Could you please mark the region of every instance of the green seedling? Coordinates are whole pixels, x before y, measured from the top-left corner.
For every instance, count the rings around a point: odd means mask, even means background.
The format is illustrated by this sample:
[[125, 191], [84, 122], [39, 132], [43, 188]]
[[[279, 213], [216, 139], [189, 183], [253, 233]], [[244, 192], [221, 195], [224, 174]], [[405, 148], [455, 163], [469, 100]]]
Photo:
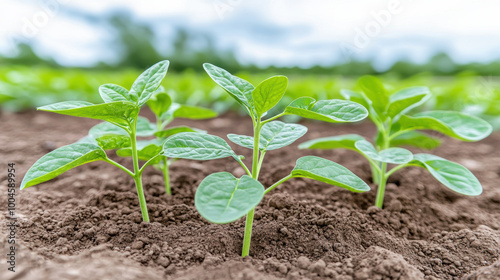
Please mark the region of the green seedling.
[[200, 184], [195, 195], [195, 206], [199, 213], [209, 222], [221, 224], [231, 223], [246, 215], [246, 220], [242, 253], [243, 258], [249, 254], [254, 210], [265, 195], [287, 180], [298, 177], [313, 179], [356, 192], [368, 191], [369, 187], [365, 182], [341, 165], [319, 157], [307, 156], [299, 158], [292, 172], [266, 189], [258, 180], [264, 158], [269, 151], [278, 149], [291, 144], [307, 132], [307, 127], [297, 124], [290, 124], [275, 120], [282, 116], [292, 114], [307, 118], [335, 123], [352, 122], [363, 120], [369, 114], [364, 107], [354, 102], [343, 100], [329, 100], [317, 101], [309, 97], [301, 97], [290, 103], [282, 113], [263, 121], [263, 116], [278, 103], [285, 93], [289, 81], [283, 76], [275, 76], [265, 80], [255, 87], [247, 81], [232, 75], [223, 69], [210, 64], [204, 64], [204, 68], [210, 77], [246, 109], [253, 122], [253, 136], [229, 134], [228, 137], [233, 143], [253, 150], [251, 171], [244, 163], [242, 156], [238, 156], [222, 138], [207, 134], [184, 132], [169, 137], [164, 144], [164, 153], [167, 157], [200, 160], [208, 160], [229, 157], [233, 157], [243, 168], [247, 174], [238, 179], [228, 172], [213, 173], [205, 178]]
[[[356, 151], [366, 158], [370, 164], [373, 174], [373, 180], [378, 186], [375, 204], [382, 209], [386, 183], [390, 175], [402, 168], [409, 166], [418, 166], [427, 170], [440, 182], [452, 190], [462, 194], [472, 196], [481, 194], [482, 186], [474, 175], [467, 169], [461, 165], [433, 155], [423, 153], [414, 155], [408, 150], [397, 146], [407, 145], [427, 149], [438, 147], [441, 143], [440, 139], [416, 130], [433, 130], [463, 141], [478, 141], [488, 136], [492, 131], [492, 126], [485, 121], [476, 117], [452, 111], [432, 111], [422, 112], [411, 115], [406, 114], [412, 109], [422, 104], [430, 98], [431, 94], [427, 87], [414, 87], [403, 89], [390, 95], [383, 85], [377, 78], [370, 76], [363, 76], [357, 83], [363, 92], [355, 92], [348, 90], [342, 90], [342, 94], [345, 98], [359, 103], [369, 109], [369, 119], [378, 127], [374, 145], [359, 135], [345, 135], [315, 139], [301, 144], [298, 148], [305, 149], [331, 149], [342, 148]], [[387, 170], [388, 164], [394, 164], [393, 169]]]
[[[57, 103], [37, 108], [40, 110], [73, 116], [91, 118], [106, 121], [91, 129], [88, 137], [78, 142], [57, 149], [43, 156], [28, 170], [21, 184], [22, 189], [47, 181], [71, 169], [89, 162], [101, 160], [109, 163], [123, 170], [134, 179], [139, 199], [143, 220], [149, 222], [147, 207], [142, 185], [142, 174], [146, 166], [155, 162], [161, 157], [162, 148], [156, 149], [153, 156], [139, 168], [139, 158], [137, 136], [149, 136], [155, 131], [147, 119], [138, 116], [141, 107], [145, 105], [158, 88], [168, 69], [169, 61], [164, 60], [154, 65], [141, 74], [134, 82], [130, 91], [120, 86], [112, 84], [102, 85], [99, 89], [100, 94], [105, 103], [97, 104], [80, 101], [70, 101]], [[133, 170], [130, 170], [109, 158], [106, 154], [105, 150], [117, 149], [130, 148], [133, 161]], [[161, 143], [157, 144], [161, 147]]]

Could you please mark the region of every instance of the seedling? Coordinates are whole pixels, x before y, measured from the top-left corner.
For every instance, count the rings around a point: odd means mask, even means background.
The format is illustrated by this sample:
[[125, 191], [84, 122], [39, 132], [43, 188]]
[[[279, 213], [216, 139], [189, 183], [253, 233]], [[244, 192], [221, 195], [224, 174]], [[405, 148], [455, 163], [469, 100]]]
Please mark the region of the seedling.
[[309, 97], [298, 98], [288, 105], [282, 113], [262, 121], [263, 116], [280, 101], [286, 91], [288, 80], [283, 76], [275, 76], [265, 80], [255, 87], [247, 81], [232, 75], [223, 69], [210, 64], [204, 64], [204, 68], [210, 77], [246, 109], [253, 122], [253, 136], [229, 134], [228, 137], [233, 143], [253, 150], [251, 171], [245, 164], [242, 157], [237, 155], [223, 138], [207, 134], [184, 132], [169, 137], [164, 144], [164, 153], [167, 157], [200, 160], [208, 160], [229, 157], [233, 157], [243, 168], [247, 174], [238, 179], [228, 172], [213, 173], [205, 178], [200, 184], [195, 195], [195, 206], [199, 213], [207, 220], [213, 223], [224, 224], [233, 222], [246, 215], [246, 220], [242, 253], [243, 258], [249, 254], [254, 213], [255, 208], [266, 194], [287, 180], [298, 177], [314, 179], [344, 188], [354, 192], [362, 192], [370, 190], [367, 184], [343, 166], [320, 157], [308, 156], [299, 158], [292, 172], [266, 189], [258, 180], [264, 158], [267, 152], [284, 147], [291, 144], [306, 133], [307, 127], [297, 124], [290, 124], [275, 120], [282, 116], [292, 114], [307, 118], [335, 123], [360, 121], [369, 114], [364, 107], [354, 102], [343, 100], [327, 100], [317, 101]]
[[[475, 176], [463, 166], [431, 154], [413, 154], [408, 150], [397, 146], [408, 145], [423, 148], [432, 148], [440, 146], [441, 140], [416, 130], [434, 130], [451, 137], [465, 141], [478, 141], [488, 136], [492, 131], [491, 125], [485, 121], [476, 117], [461, 113], [450, 111], [434, 111], [422, 112], [412, 115], [406, 114], [412, 109], [422, 104], [430, 98], [431, 94], [427, 87], [413, 87], [404, 89], [390, 95], [382, 84], [377, 78], [370, 76], [363, 76], [358, 82], [358, 86], [362, 89], [361, 93], [345, 90], [341, 92], [345, 98], [359, 103], [369, 109], [369, 118], [377, 126], [377, 134], [375, 138], [375, 146], [359, 135], [354, 134], [321, 138], [302, 143], [298, 148], [305, 149], [331, 149], [342, 148], [356, 151], [367, 159], [372, 169], [374, 183], [379, 184], [375, 204], [382, 209], [386, 183], [390, 175], [402, 168], [409, 166], [418, 166], [427, 170], [440, 182], [452, 190], [462, 194], [472, 196], [481, 194], [482, 186]], [[387, 170], [387, 164], [396, 164], [394, 168]]]
[[[97, 104], [80, 101], [70, 101], [57, 103], [37, 108], [39, 110], [80, 117], [92, 118], [107, 121], [88, 131], [90, 136], [81, 141], [57, 149], [43, 156], [28, 170], [21, 184], [22, 189], [47, 181], [75, 167], [91, 162], [101, 160], [109, 163], [123, 170], [134, 179], [139, 199], [143, 220], [149, 222], [147, 207], [142, 185], [142, 174], [146, 166], [154, 162], [161, 157], [161, 149], [157, 150], [155, 155], [139, 168], [139, 159], [137, 136], [146, 136], [154, 130], [147, 119], [138, 116], [140, 110], [157, 90], [167, 71], [169, 62], [165, 60], [154, 65], [141, 74], [134, 82], [130, 91], [120, 86], [112, 84], [102, 85], [99, 89], [100, 94], [105, 103]], [[105, 150], [120, 148], [130, 148], [133, 161], [133, 170], [128, 169], [120, 164], [107, 157]]]

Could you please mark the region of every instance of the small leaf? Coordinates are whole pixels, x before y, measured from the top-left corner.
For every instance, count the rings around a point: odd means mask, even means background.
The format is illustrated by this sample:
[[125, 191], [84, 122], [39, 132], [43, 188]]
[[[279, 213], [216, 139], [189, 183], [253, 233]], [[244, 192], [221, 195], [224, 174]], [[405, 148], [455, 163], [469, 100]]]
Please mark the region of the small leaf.
[[291, 144], [304, 135], [307, 131], [307, 127], [297, 124], [291, 124], [285, 123], [278, 121], [272, 121], [263, 125], [260, 136], [260, 140], [261, 150], [273, 150], [281, 148], [287, 146]]
[[275, 76], [267, 79], [260, 83], [252, 92], [252, 96], [257, 116], [262, 116], [262, 114], [266, 112], [275, 106], [281, 99], [285, 93], [288, 83], [288, 79], [284, 76]]
[[36, 108], [39, 110], [57, 113], [59, 114], [96, 119], [107, 121], [118, 125], [127, 126], [129, 125], [129, 121], [137, 117], [139, 110], [135, 103], [127, 102], [114, 102], [98, 104], [94, 104], [82, 101], [66, 101], [52, 104]]
[[[254, 137], [250, 136], [233, 134], [228, 134], [227, 136], [230, 141], [238, 145], [249, 149], [253, 149], [254, 147]], [[259, 148], [263, 147], [261, 146], [261, 144]]]
[[[137, 146], [138, 156], [139, 160], [147, 161], [157, 155], [162, 151], [162, 141], [158, 139], [152, 139], [150, 140], [141, 140], [137, 141]], [[125, 149], [121, 149], [116, 152], [118, 156], [123, 157], [132, 157], [132, 148], [126, 148]], [[160, 156], [159, 158], [151, 163], [152, 164], [157, 163], [162, 160]]]
[[482, 193], [482, 186], [476, 177], [465, 167], [457, 163], [429, 154], [416, 154], [413, 161], [409, 164], [419, 166], [426, 169], [440, 182], [450, 189], [461, 194], [472, 196], [478, 195]]
[[169, 137], [163, 145], [163, 151], [165, 156], [172, 158], [180, 158], [198, 160], [207, 160], [223, 158], [236, 155], [231, 149], [231, 148], [222, 138], [207, 134], [188, 132], [182, 132]]
[[212, 118], [217, 116], [217, 113], [215, 111], [201, 107], [184, 105], [181, 105], [174, 111], [173, 116], [176, 118], [197, 119], [205, 119]]
[[136, 79], [131, 88], [130, 93], [131, 96], [136, 96], [138, 101], [137, 105], [140, 107], [147, 102], [160, 85], [167, 72], [169, 64], [169, 60], [165, 60], [157, 63], [149, 68], [145, 71]]
[[200, 129], [187, 127], [188, 126], [176, 126], [178, 127], [173, 127], [160, 131], [155, 132], [154, 135], [159, 138], [167, 138], [170, 136], [183, 132], [189, 132], [206, 133], [206, 131]]
[[416, 114], [413, 116], [402, 115], [400, 119], [393, 125], [393, 131], [404, 130], [412, 130], [425, 129], [434, 130], [455, 138], [466, 141], [480, 141], [492, 133], [492, 126], [487, 122], [479, 118], [461, 113], [448, 111], [430, 111]]
[[112, 84], [104, 84], [99, 87], [99, 92], [101, 97], [104, 101], [106, 103], [114, 102], [117, 101], [133, 102], [137, 101], [133, 99], [129, 94], [128, 90], [118, 85]]
[[354, 122], [362, 120], [368, 116], [367, 110], [360, 104], [350, 101], [334, 99], [328, 100], [321, 100], [316, 102], [312, 97], [302, 97], [295, 100], [285, 108], [285, 113], [296, 115], [307, 118], [334, 123], [345, 122]]
[[411, 87], [399, 91], [390, 96], [389, 103], [387, 110], [387, 115], [392, 118], [396, 117], [397, 115], [402, 114], [422, 104], [430, 98], [431, 94], [430, 90], [426, 87]]
[[408, 145], [413, 146], [418, 148], [429, 149], [433, 149], [441, 145], [442, 141], [441, 139], [420, 132], [414, 131], [410, 131], [400, 135], [391, 140], [391, 146], [401, 146]]
[[158, 92], [160, 93], [156, 93], [148, 100], [147, 104], [148, 106], [155, 115], [159, 118], [165, 113], [166, 113], [172, 104], [172, 102], [171, 98], [168, 94], [163, 92]]
[[413, 158], [413, 154], [409, 151], [405, 149], [401, 148], [391, 148], [383, 150], [378, 152], [373, 145], [369, 142], [365, 140], [360, 140], [355, 143], [355, 147], [362, 153], [366, 156], [374, 160], [379, 162], [383, 162], [395, 164], [402, 164], [410, 162]]
[[245, 107], [250, 115], [252, 115], [254, 111], [254, 106], [252, 98], [252, 91], [254, 90], [254, 86], [245, 80], [238, 77], [232, 75], [227, 71], [221, 68], [208, 63], [204, 63], [203, 66], [208, 75], [220, 86], [225, 90], [239, 103]]
[[123, 148], [130, 147], [131, 144], [130, 137], [127, 132], [123, 129], [115, 125], [108, 122], [103, 122], [92, 127], [89, 131], [88, 135], [89, 139], [93, 140], [95, 144], [99, 145], [102, 149], [107, 150], [111, 150]]
[[316, 180], [341, 187], [354, 192], [362, 192], [370, 190], [369, 186], [361, 179], [346, 168], [334, 162], [319, 157], [311, 156], [306, 156], [298, 159], [295, 167], [291, 173], [292, 177], [302, 177]]
[[357, 84], [362, 90], [367, 99], [370, 100], [375, 111], [379, 115], [380, 119], [385, 117], [385, 109], [389, 102], [389, 95], [385, 88], [379, 79], [373, 76], [364, 76], [359, 79]]
[[129, 147], [131, 146], [131, 142], [129, 137], [126, 137], [114, 135], [105, 135], [95, 139], [96, 143], [104, 150], [112, 150]]
[[357, 148], [355, 146], [355, 142], [361, 140], [365, 140], [362, 136], [355, 134], [348, 134], [344, 135], [329, 137], [319, 138], [304, 142], [299, 145], [299, 149], [334, 149], [341, 148], [353, 150], [357, 151]]
[[41, 158], [29, 169], [24, 177], [20, 187], [22, 189], [47, 181], [75, 167], [91, 162], [99, 160], [103, 160], [107, 158], [106, 153], [99, 146], [88, 143], [74, 143], [69, 145], [59, 148], [45, 155]]
[[245, 175], [238, 179], [231, 174], [226, 172], [214, 173], [206, 177], [200, 184], [195, 195], [195, 206], [201, 216], [210, 222], [220, 224], [230, 223], [237, 220], [246, 215], [249, 211], [257, 206], [260, 202], [264, 194], [264, 186], [259, 182], [249, 176]]

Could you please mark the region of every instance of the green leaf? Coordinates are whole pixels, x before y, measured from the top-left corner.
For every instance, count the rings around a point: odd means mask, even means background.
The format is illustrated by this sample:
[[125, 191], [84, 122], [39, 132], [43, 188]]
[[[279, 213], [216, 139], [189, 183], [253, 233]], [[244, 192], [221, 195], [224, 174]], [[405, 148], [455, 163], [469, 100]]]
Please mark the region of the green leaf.
[[334, 149], [341, 148], [353, 150], [357, 151], [357, 148], [355, 146], [355, 142], [365, 139], [361, 136], [356, 134], [348, 134], [344, 135], [329, 137], [318, 138], [304, 142], [299, 145], [299, 149]]
[[95, 138], [96, 143], [103, 149], [106, 150], [111, 150], [129, 147], [131, 146], [131, 142], [129, 137], [127, 136], [111, 135], [105, 135]]
[[252, 92], [252, 96], [256, 112], [258, 117], [262, 116], [262, 114], [266, 112], [275, 106], [281, 99], [285, 93], [288, 83], [287, 77], [283, 76], [274, 76], [265, 80], [258, 85]]
[[358, 85], [362, 90], [367, 99], [371, 101], [371, 104], [375, 111], [379, 115], [380, 119], [385, 117], [385, 109], [389, 102], [389, 95], [385, 88], [379, 79], [373, 76], [362, 76], [358, 81]]
[[6, 101], [15, 99], [14, 97], [5, 93], [0, 93], [0, 104]]
[[99, 160], [103, 160], [107, 158], [106, 153], [99, 146], [88, 143], [74, 143], [69, 145], [61, 147], [45, 155], [41, 158], [28, 170], [21, 183], [20, 189], [23, 189], [49, 180], [75, 167], [91, 162]]
[[450, 189], [461, 194], [472, 196], [478, 195], [482, 193], [482, 186], [476, 177], [465, 167], [457, 163], [429, 154], [416, 154], [410, 165], [415, 165], [426, 169], [440, 182]]
[[367, 101], [365, 96], [361, 93], [356, 92], [346, 89], [341, 89], [340, 92], [343, 97], [347, 100], [352, 101], [358, 103], [362, 105], [366, 108], [369, 108], [369, 104]]
[[434, 130], [455, 138], [466, 141], [480, 141], [492, 133], [492, 126], [487, 122], [479, 118], [461, 113], [448, 111], [430, 111], [416, 114], [414, 116], [402, 115], [400, 119], [393, 125], [393, 131], [404, 130], [412, 130], [425, 129]]
[[[137, 141], [137, 148], [138, 156], [139, 160], [147, 161], [159, 154], [162, 150], [162, 141], [159, 139], [152, 139], [150, 140], [141, 140]], [[132, 157], [132, 148], [125, 148], [116, 151], [117, 155], [121, 157]], [[162, 160], [159, 156], [158, 158], [150, 163], [152, 164], [157, 163]]]
[[399, 91], [390, 96], [389, 100], [389, 104], [387, 109], [387, 113], [388, 117], [394, 118], [398, 115], [402, 114], [422, 104], [430, 98], [431, 94], [430, 90], [426, 87], [411, 87]]
[[300, 97], [288, 105], [285, 109], [285, 113], [296, 115], [306, 118], [335, 123], [360, 121], [368, 116], [367, 110], [360, 104], [350, 101], [334, 99], [328, 100], [321, 100], [316, 102], [316, 100], [310, 97]]
[[146, 137], [154, 135], [155, 131], [156, 133], [156, 128], [155, 124], [151, 123], [147, 118], [143, 117], [138, 117], [137, 122], [136, 131], [136, 135], [140, 137]]
[[265, 191], [264, 186], [259, 182], [249, 176], [245, 175], [240, 178], [236, 178], [232, 174], [225, 172], [214, 173], [206, 177], [200, 184], [195, 195], [195, 206], [201, 216], [210, 222], [220, 224], [230, 223], [239, 219], [244, 216], [252, 209], [258, 205], [262, 199]]
[[172, 102], [171, 98], [168, 94], [163, 92], [158, 92], [160, 93], [156, 93], [148, 100], [147, 104], [148, 106], [155, 115], [159, 118], [165, 113], [166, 113], [172, 104]]
[[405, 149], [401, 148], [391, 148], [383, 150], [378, 152], [373, 145], [369, 142], [365, 140], [362, 140], [355, 142], [355, 147], [362, 153], [366, 156], [374, 160], [379, 162], [383, 162], [395, 164], [402, 164], [410, 162], [413, 158], [413, 154], [409, 151]]
[[212, 118], [217, 116], [217, 113], [215, 111], [201, 107], [184, 105], [181, 105], [174, 111], [173, 116], [176, 118], [198, 119], [205, 119]]
[[130, 137], [127, 132], [123, 129], [115, 125], [108, 122], [104, 122], [94, 126], [89, 130], [88, 137], [91, 139], [103, 149], [106, 150], [110, 150], [128, 147], [131, 145]]
[[391, 146], [401, 146], [408, 145], [413, 146], [418, 148], [429, 149], [433, 149], [441, 145], [442, 141], [441, 139], [432, 136], [427, 134], [415, 131], [410, 131], [400, 135], [391, 140]]
[[[254, 137], [250, 136], [233, 134], [228, 134], [227, 136], [230, 141], [238, 145], [249, 149], [253, 149], [254, 147]], [[262, 147], [262, 145], [260, 145], [259, 149], [263, 148]]]
[[101, 97], [104, 101], [106, 103], [114, 102], [117, 101], [134, 102], [137, 101], [132, 98], [134, 97], [129, 96], [128, 90], [118, 85], [112, 84], [104, 84], [99, 87], [99, 92]]
[[290, 174], [294, 177], [302, 177], [316, 180], [341, 187], [354, 192], [362, 192], [370, 190], [369, 186], [361, 179], [346, 168], [332, 161], [327, 160], [323, 158], [312, 156], [306, 156], [298, 159], [294, 168]]
[[116, 135], [129, 136], [127, 132], [123, 129], [111, 123], [107, 122], [103, 122], [94, 126], [89, 130], [88, 135], [94, 139], [106, 135]]
[[147, 102], [160, 85], [167, 72], [169, 64], [169, 60], [165, 60], [157, 63], [145, 71], [136, 79], [131, 88], [130, 93], [131, 96], [136, 96], [138, 101], [137, 105], [141, 106]]
[[231, 148], [222, 138], [207, 134], [188, 132], [182, 132], [169, 137], [164, 144], [163, 149], [164, 155], [171, 158], [180, 158], [198, 160], [206, 160], [217, 159], [231, 156], [235, 156], [235, 154], [231, 149]]
[[178, 127], [173, 127], [160, 131], [155, 132], [154, 135], [159, 138], [166, 138], [173, 135], [183, 132], [189, 132], [206, 133], [206, 131], [195, 128], [191, 128], [186, 126], [176, 126]]
[[252, 91], [254, 90], [254, 86], [245, 80], [238, 77], [232, 75], [227, 71], [223, 69], [208, 63], [204, 63], [203, 66], [208, 75], [220, 86], [225, 90], [239, 103], [245, 107], [250, 115], [252, 115], [254, 111], [254, 106], [252, 96]]
[[138, 116], [139, 109], [134, 103], [128, 102], [114, 102], [98, 104], [94, 104], [82, 101], [66, 101], [52, 104], [36, 108], [39, 110], [57, 113], [59, 114], [103, 120], [106, 121], [123, 126], [129, 126], [129, 121], [134, 119]]

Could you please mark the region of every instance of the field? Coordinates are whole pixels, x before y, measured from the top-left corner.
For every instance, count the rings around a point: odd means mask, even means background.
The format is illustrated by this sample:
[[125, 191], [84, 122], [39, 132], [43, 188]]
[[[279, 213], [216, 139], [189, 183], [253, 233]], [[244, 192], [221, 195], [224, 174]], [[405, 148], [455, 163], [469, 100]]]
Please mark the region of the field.
[[[211, 224], [200, 216], [194, 205], [194, 194], [202, 179], [213, 172], [227, 171], [241, 177], [245, 172], [232, 158], [207, 161], [178, 160], [171, 167], [172, 196], [165, 196], [161, 172], [148, 167], [143, 177], [151, 223], [142, 222], [134, 181], [115, 167], [101, 162], [93, 162], [69, 171], [52, 180], [17, 193], [18, 228], [17, 232], [19, 271], [15, 274], [0, 272], [0, 279], [315, 279], [500, 279], [500, 191], [497, 186], [500, 176], [499, 132], [475, 143], [462, 142], [434, 133], [445, 142], [431, 153], [459, 163], [470, 169], [483, 185], [483, 195], [468, 197], [448, 190], [421, 168], [412, 167], [398, 171], [389, 180], [383, 210], [373, 206], [376, 190], [368, 163], [356, 152], [345, 150], [298, 150], [298, 143], [320, 137], [357, 133], [371, 140], [376, 128], [367, 121], [353, 124], [330, 124], [297, 118], [288, 118], [308, 127], [308, 133], [286, 151], [271, 151], [263, 166], [261, 182], [267, 187], [289, 173], [299, 156], [316, 155], [343, 164], [371, 186], [371, 191], [359, 194], [308, 179], [294, 178], [271, 192], [256, 209], [250, 257], [240, 258], [245, 219], [224, 225]], [[19, 182], [31, 165], [44, 154], [80, 139], [99, 121], [34, 111], [33, 107], [58, 101], [77, 100], [101, 102], [96, 88], [105, 83], [117, 83], [129, 89], [139, 72], [132, 69], [119, 72], [16, 67], [0, 68], [0, 91], [14, 98], [4, 102], [0, 120], [2, 165], [14, 161]], [[410, 86], [426, 85], [434, 95], [421, 109], [430, 110], [454, 110], [472, 113], [485, 119], [498, 128], [500, 121], [500, 84], [497, 78], [487, 79], [465, 73], [455, 77], [435, 77], [423, 74], [406, 79], [388, 75], [381, 78], [391, 92]], [[233, 100], [204, 73], [168, 73], [163, 85], [176, 102], [213, 108], [221, 114], [218, 118], [198, 121], [179, 119], [172, 124], [196, 127], [223, 138], [229, 133], [252, 135], [251, 122]], [[317, 99], [341, 98], [340, 88], [355, 89], [356, 77], [290, 75], [286, 96], [271, 113], [276, 113], [298, 96], [311, 96]], [[250, 150], [231, 144], [232, 148], [248, 162], [252, 156]], [[248, 80], [256, 83], [271, 75], [238, 73]], [[128, 168], [132, 165], [131, 160], [108, 153], [109, 157]], [[152, 111], [142, 110], [141, 115], [153, 121]], [[7, 185], [8, 178], [5, 171], [0, 177], [1, 185]], [[3, 255], [9, 250], [2, 233]], [[0, 204], [7, 205], [7, 196], [1, 195]], [[408, 148], [413, 152], [423, 152], [417, 148]]]

